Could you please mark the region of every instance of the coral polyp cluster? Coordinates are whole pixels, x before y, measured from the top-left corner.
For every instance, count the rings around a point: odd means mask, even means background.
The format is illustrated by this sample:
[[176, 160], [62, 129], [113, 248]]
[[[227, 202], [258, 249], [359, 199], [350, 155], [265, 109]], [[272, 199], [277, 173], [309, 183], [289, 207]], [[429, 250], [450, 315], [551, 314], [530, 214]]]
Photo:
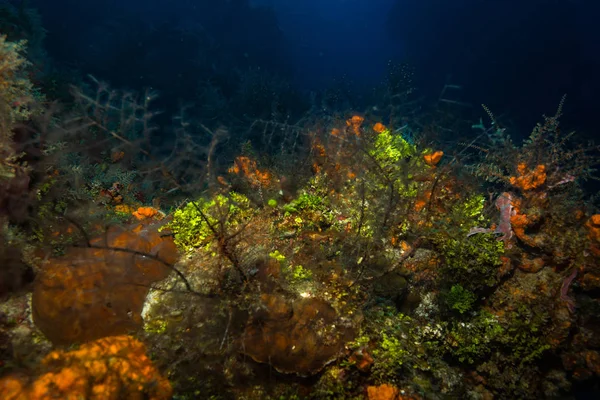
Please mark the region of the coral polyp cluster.
[[47, 355], [41, 362], [44, 372], [32, 380], [15, 374], [0, 379], [0, 394], [7, 400], [18, 400], [22, 399], [41, 400], [57, 398], [68, 399], [122, 399], [144, 398], [159, 400], [171, 398], [172, 392], [170, 382], [160, 375], [146, 354], [145, 346], [131, 336], [112, 336], [87, 343], [72, 351], [54, 351]]

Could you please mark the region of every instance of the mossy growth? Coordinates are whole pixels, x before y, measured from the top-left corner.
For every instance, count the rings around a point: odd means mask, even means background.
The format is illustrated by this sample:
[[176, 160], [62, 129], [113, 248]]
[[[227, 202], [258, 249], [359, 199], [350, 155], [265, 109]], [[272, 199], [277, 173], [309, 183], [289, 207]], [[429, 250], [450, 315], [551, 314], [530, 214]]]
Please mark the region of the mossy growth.
[[461, 322], [457, 320], [451, 322], [443, 347], [443, 352], [462, 363], [474, 364], [487, 360], [493, 353], [495, 362], [513, 366], [529, 364], [540, 358], [545, 351], [551, 348], [546, 339], [544, 330], [547, 319], [547, 315], [532, 312], [527, 306], [523, 305], [519, 309], [504, 315], [501, 319], [484, 310], [478, 312], [468, 321]]
[[361, 328], [361, 332], [354, 341], [348, 344], [348, 348], [353, 350], [366, 349], [373, 357], [372, 375], [377, 382], [397, 382], [401, 377], [403, 372], [418, 370], [428, 370], [429, 366], [426, 347], [423, 342], [423, 338], [419, 335], [416, 322], [406, 315], [397, 312], [394, 307], [380, 307], [368, 311], [365, 317], [366, 324]]
[[288, 215], [302, 212], [306, 211], [310, 212], [311, 211], [316, 212], [320, 211], [322, 212], [327, 211], [328, 207], [327, 200], [324, 198], [314, 194], [304, 192], [295, 199], [283, 207], [284, 212]]
[[[358, 389], [360, 381], [347, 378], [343, 368], [336, 366], [331, 366], [324, 371], [321, 375], [318, 381], [311, 391], [310, 399], [337, 400], [359, 400], [364, 398], [360, 396], [354, 397], [348, 395]], [[289, 397], [280, 397], [279, 400], [299, 400], [306, 397]]]
[[[251, 207], [249, 199], [245, 196], [235, 192], [231, 192], [226, 195], [220, 194], [210, 200], [202, 199], [189, 203], [184, 207], [174, 212], [172, 221], [164, 226], [160, 230], [171, 230], [174, 235], [175, 244], [184, 251], [189, 252], [197, 248], [210, 245], [214, 235], [211, 225], [218, 230], [222, 226], [226, 229], [232, 229], [248, 220], [256, 211]], [[219, 224], [224, 220], [224, 225]]]
[[496, 236], [492, 234], [477, 234], [469, 237], [457, 238], [448, 238], [439, 244], [439, 250], [443, 257], [442, 277], [452, 283], [460, 284], [464, 289], [475, 292], [480, 291], [488, 287], [492, 287], [497, 284], [498, 280], [497, 275], [498, 268], [502, 265], [501, 257], [504, 253], [504, 243], [497, 240]]
[[467, 236], [472, 228], [485, 227], [489, 225], [489, 220], [485, 214], [485, 205], [486, 201], [483, 195], [477, 194], [459, 200], [452, 204], [446, 214], [444, 223], [446, 224], [444, 231], [453, 236], [463, 238]]
[[281, 254], [278, 250], [275, 250], [269, 253], [269, 257], [273, 258], [282, 263], [286, 261], [286, 259], [285, 255]]
[[[418, 154], [417, 147], [404, 139], [401, 135], [393, 133], [386, 129], [375, 137], [375, 139], [367, 151], [372, 159], [378, 164], [377, 168], [372, 170], [372, 176], [370, 180], [374, 196], [373, 200], [381, 195], [389, 196], [388, 190], [392, 181], [398, 196], [402, 198], [415, 198], [418, 194], [421, 184], [413, 179], [415, 175], [422, 172], [424, 166], [418, 160]], [[380, 175], [383, 173], [387, 177], [382, 180]]]
[[316, 194], [309, 190], [302, 193], [295, 199], [282, 207], [285, 216], [289, 222], [293, 221], [293, 225], [299, 228], [320, 230], [325, 229], [332, 225], [334, 219], [332, 210], [328, 198], [324, 195]]
[[547, 342], [545, 330], [549, 316], [545, 313], [541, 312], [536, 312], [526, 305], [522, 305], [516, 310], [505, 316], [504, 330], [505, 334], [500, 337], [500, 342], [505, 348], [510, 349], [508, 359], [513, 363], [521, 365], [530, 363], [540, 358], [545, 351], [551, 348], [550, 344]]
[[288, 260], [285, 255], [281, 254], [277, 249], [269, 253], [269, 257], [270, 257], [276, 260], [280, 263], [281, 269], [288, 281], [292, 284], [296, 284], [304, 282], [309, 281], [314, 277], [312, 271], [301, 265], [292, 265], [288, 263]]
[[491, 353], [498, 341], [506, 333], [495, 316], [485, 311], [481, 311], [473, 318], [467, 322], [454, 321], [449, 329], [444, 347], [446, 352], [461, 363], [465, 363], [472, 364], [478, 362]]
[[289, 277], [292, 283], [297, 283], [305, 281], [311, 280], [313, 276], [312, 271], [306, 268], [301, 265], [291, 265], [289, 268], [290, 272]]
[[384, 368], [389, 371], [398, 370], [404, 363], [408, 353], [406, 347], [397, 336], [387, 335], [386, 333], [382, 333], [381, 340], [379, 347], [372, 352], [378, 358], [379, 367]]
[[409, 157], [417, 153], [417, 149], [415, 145], [411, 144], [400, 135], [393, 134], [390, 130], [386, 129], [376, 136], [372, 149], [369, 152], [380, 164], [384, 168], [390, 167], [397, 163], [401, 159]]
[[152, 319], [148, 321], [145, 321], [144, 326], [144, 328], [143, 326], [145, 332], [151, 334], [164, 334], [167, 330], [168, 325], [167, 321], [159, 318], [155, 319]]
[[475, 195], [459, 201], [451, 207], [444, 219], [437, 222], [435, 229], [430, 236], [438, 251], [443, 257], [442, 273], [440, 277], [450, 284], [459, 284], [465, 289], [472, 292], [477, 292], [497, 284], [497, 272], [502, 263], [501, 257], [504, 253], [504, 242], [500, 241], [494, 233], [482, 233], [469, 235], [469, 231], [473, 228], [487, 226], [488, 220], [484, 213], [485, 199], [480, 195]]
[[452, 220], [459, 222], [459, 225], [463, 231], [467, 231], [474, 227], [481, 226], [487, 223], [487, 219], [484, 213], [485, 205], [485, 196], [478, 194], [466, 198], [453, 207], [450, 213]]
[[445, 296], [445, 300], [448, 307], [452, 310], [456, 311], [461, 314], [463, 314], [471, 310], [476, 300], [476, 296], [471, 292], [463, 288], [460, 284], [457, 284], [452, 286], [449, 292]]

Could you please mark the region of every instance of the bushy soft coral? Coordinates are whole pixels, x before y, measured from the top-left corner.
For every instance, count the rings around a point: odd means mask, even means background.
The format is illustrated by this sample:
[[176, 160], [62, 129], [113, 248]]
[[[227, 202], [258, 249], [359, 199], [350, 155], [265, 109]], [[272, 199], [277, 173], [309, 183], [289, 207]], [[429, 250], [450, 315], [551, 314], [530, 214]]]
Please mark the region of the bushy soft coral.
[[202, 217], [201, 212], [206, 216], [211, 226], [219, 226], [219, 221], [223, 220], [226, 228], [237, 226], [253, 214], [249, 199], [243, 195], [231, 191], [228, 196], [218, 195], [210, 200], [200, 199], [194, 202], [190, 202], [184, 207], [174, 212], [172, 221], [166, 225], [164, 229], [170, 229], [174, 235], [175, 244], [180, 248], [188, 252], [192, 250], [209, 244], [214, 234], [206, 220]]
[[30, 107], [38, 95], [36, 94], [32, 83], [27, 76], [24, 70], [30, 63], [24, 56], [27, 41], [11, 42], [7, 41], [5, 35], [0, 35], [0, 100], [9, 107], [9, 114], [11, 122], [28, 119], [31, 115], [32, 111]]

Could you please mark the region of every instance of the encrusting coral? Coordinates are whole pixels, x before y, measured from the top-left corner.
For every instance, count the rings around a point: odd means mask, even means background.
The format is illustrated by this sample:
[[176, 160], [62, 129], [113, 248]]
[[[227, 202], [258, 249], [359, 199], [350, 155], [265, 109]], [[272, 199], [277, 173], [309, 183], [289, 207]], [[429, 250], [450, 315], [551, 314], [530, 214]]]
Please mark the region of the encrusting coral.
[[44, 372], [31, 382], [27, 377], [14, 374], [0, 379], [0, 397], [5, 400], [22, 400], [79, 399], [102, 400], [133, 399], [150, 399], [154, 400], [171, 399], [172, 389], [168, 380], [161, 375], [147, 356], [145, 345], [130, 336], [123, 335], [103, 338], [80, 346], [78, 350], [66, 351], [58, 350], [50, 353], [43, 359], [41, 367]]

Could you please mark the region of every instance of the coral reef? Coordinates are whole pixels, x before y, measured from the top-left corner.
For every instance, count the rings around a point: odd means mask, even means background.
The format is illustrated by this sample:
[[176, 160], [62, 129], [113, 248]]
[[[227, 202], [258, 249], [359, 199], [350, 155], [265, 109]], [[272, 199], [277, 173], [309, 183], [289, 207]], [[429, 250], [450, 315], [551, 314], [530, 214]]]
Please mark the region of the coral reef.
[[[231, 101], [246, 111], [228, 127], [198, 123], [181, 111], [170, 126], [155, 126], [152, 90], [140, 95], [114, 90], [92, 77], [92, 87], [73, 88], [74, 98], [63, 113], [37, 103], [41, 98], [26, 74], [25, 41], [11, 42], [0, 35], [0, 237], [5, 245], [0, 251], [0, 296], [0, 394], [7, 399], [85, 398], [280, 399], [556, 398], [568, 395], [572, 387], [592, 385], [600, 374], [599, 308], [600, 268], [600, 217], [596, 200], [581, 182], [593, 176], [598, 147], [572, 144], [559, 128], [564, 98], [554, 116], [546, 117], [521, 144], [515, 144], [486, 106], [492, 126], [472, 125], [481, 132], [471, 143], [457, 144], [432, 142], [449, 116], [409, 114], [406, 103], [382, 119], [380, 108], [324, 114], [321, 105], [297, 123], [257, 120], [245, 125], [247, 117], [262, 118], [278, 89], [287, 94], [284, 82], [270, 81], [258, 68], [241, 77]], [[207, 104], [201, 113], [226, 113], [225, 95], [209, 82], [201, 84], [202, 98], [213, 97], [217, 103]], [[17, 121], [36, 133], [28, 146], [17, 146]], [[47, 113], [43, 128], [34, 119], [40, 109]], [[334, 92], [324, 95], [323, 104], [337, 101]], [[272, 116], [284, 110], [273, 104]], [[159, 371], [168, 371], [169, 382]]]

